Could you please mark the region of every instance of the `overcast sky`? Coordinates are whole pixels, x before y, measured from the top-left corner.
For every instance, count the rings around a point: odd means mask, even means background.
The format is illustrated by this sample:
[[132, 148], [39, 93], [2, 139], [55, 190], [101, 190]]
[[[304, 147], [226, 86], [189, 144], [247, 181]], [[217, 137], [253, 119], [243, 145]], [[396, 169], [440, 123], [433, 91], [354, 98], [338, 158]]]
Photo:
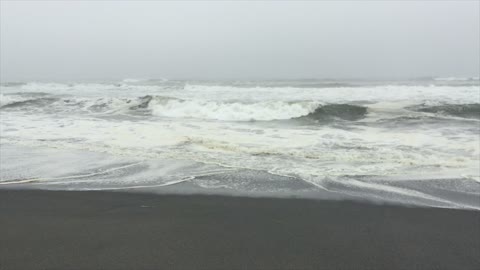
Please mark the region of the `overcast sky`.
[[478, 76], [480, 69], [480, 7], [478, 1], [427, 1], [391, 2], [382, 1], [342, 2], [250, 2], [199, 2], [166, 2], [140, 1], [120, 2], [100, 1], [7, 2], [1, 1], [0, 76], [2, 81], [119, 79], [124, 78], [195, 78], [199, 79], [258, 78], [385, 78], [428, 76]]

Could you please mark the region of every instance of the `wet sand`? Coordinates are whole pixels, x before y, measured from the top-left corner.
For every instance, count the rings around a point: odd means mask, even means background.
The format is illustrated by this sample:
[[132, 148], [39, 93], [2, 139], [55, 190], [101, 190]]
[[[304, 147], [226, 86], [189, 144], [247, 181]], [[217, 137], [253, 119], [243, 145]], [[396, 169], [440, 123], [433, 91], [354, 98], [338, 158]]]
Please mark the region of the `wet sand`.
[[415, 208], [344, 201], [320, 201], [297, 199], [251, 198], [196, 195], [164, 195], [109, 192], [74, 192], [54, 191], [0, 190], [0, 269], [245, 269], [480, 269], [480, 211], [475, 211], [429, 208]]

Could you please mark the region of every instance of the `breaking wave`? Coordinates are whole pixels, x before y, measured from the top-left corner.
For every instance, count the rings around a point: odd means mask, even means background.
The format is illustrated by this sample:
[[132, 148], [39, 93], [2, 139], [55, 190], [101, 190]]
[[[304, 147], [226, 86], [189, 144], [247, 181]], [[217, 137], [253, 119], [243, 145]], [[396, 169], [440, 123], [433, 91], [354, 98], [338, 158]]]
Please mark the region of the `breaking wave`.
[[194, 118], [229, 121], [256, 121], [283, 120], [295, 118], [307, 115], [314, 112], [320, 104], [317, 102], [309, 101], [287, 102], [279, 101], [250, 103], [236, 102], [223, 102], [195, 100], [167, 99], [160, 99], [156, 98], [150, 105], [153, 114], [158, 116], [178, 118]]
[[[267, 121], [296, 119], [301, 120], [312, 120], [318, 122], [325, 122], [336, 120], [357, 121], [366, 117], [370, 109], [378, 107], [377, 103], [363, 106], [345, 103], [324, 103], [316, 100], [284, 101], [240, 101], [230, 100], [220, 101], [196, 99], [182, 99], [168, 96], [148, 95], [140, 97], [70, 97], [51, 95], [44, 93], [20, 93], [22, 94], [0, 96], [0, 110], [31, 110], [41, 112], [80, 112], [110, 114], [130, 114], [138, 112], [154, 116], [174, 118], [184, 118], [229, 121]], [[456, 117], [474, 119], [480, 119], [480, 102], [470, 104], [453, 104], [411, 105], [404, 108], [410, 111], [431, 114], [442, 117]], [[398, 105], [397, 117], [403, 117], [402, 103]], [[422, 115], [408, 115], [408, 117], [421, 117]]]
[[[99, 83], [0, 83], [1, 182], [5, 185], [11, 184], [60, 189], [114, 189], [162, 186], [192, 179], [188, 187], [201, 187], [235, 191], [272, 192], [296, 190], [298, 182], [310, 192], [317, 190], [410, 202], [415, 201], [443, 206], [480, 208], [477, 198], [479, 193], [479, 139], [480, 105], [478, 80], [451, 79], [435, 81], [428, 79], [401, 82], [353, 81], [295, 81], [203, 82], [150, 79], [129, 79]], [[235, 172], [231, 175], [199, 178], [212, 170]], [[257, 178], [243, 174], [244, 170], [266, 173]], [[270, 178], [270, 174], [284, 178]]]
[[335, 119], [339, 119], [353, 121], [364, 118], [367, 112], [367, 108], [361, 106], [345, 104], [331, 104], [323, 105], [319, 102], [315, 101], [293, 101], [291, 102], [279, 101], [248, 103], [236, 102], [221, 102], [209, 101], [185, 100], [170, 98], [156, 98], [149, 104], [153, 114], [159, 116], [178, 118], [194, 118], [229, 121], [267, 121], [278, 120], [301, 119], [308, 119], [320, 121], [326, 121]]
[[138, 111], [148, 111], [155, 116], [175, 118], [187, 118], [228, 121], [264, 121], [298, 119], [308, 119], [321, 121], [335, 118], [353, 121], [363, 118], [367, 111], [366, 107], [344, 104], [333, 104], [323, 105], [319, 102], [313, 101], [289, 101], [251, 102], [195, 100], [185, 100], [171, 97], [146, 95], [142, 97], [132, 98], [63, 98], [48, 96], [13, 97], [7, 95], [1, 105], [0, 109], [15, 110], [34, 109], [59, 112], [63, 111], [68, 112], [74, 110], [95, 113], [126, 113]]

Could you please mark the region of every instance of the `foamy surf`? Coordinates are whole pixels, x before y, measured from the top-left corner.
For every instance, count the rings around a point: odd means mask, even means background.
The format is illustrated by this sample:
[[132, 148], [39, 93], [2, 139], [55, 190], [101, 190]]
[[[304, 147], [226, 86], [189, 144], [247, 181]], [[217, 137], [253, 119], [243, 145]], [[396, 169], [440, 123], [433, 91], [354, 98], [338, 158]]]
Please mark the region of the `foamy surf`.
[[479, 177], [480, 89], [477, 80], [428, 80], [401, 82], [362, 82], [300, 81], [204, 82], [140, 79], [127, 79], [115, 82], [85, 83], [13, 83], [1, 85], [0, 106], [1, 164], [0, 183], [2, 187], [22, 187], [77, 190], [107, 190], [128, 189], [176, 191], [180, 190], [235, 193], [247, 195], [331, 197], [358, 198], [429, 206], [479, 209], [480, 205], [476, 197], [480, 194]]

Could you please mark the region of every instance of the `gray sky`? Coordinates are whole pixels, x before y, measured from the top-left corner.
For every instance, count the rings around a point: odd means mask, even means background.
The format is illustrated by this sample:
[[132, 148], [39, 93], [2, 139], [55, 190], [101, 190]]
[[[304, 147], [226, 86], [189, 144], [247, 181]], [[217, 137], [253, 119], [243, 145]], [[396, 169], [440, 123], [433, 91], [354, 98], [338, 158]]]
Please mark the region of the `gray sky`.
[[478, 1], [425, 1], [391, 2], [381, 1], [343, 2], [212, 2], [189, 1], [177, 2], [130, 1], [126, 2], [95, 1], [12, 2], [1, 1], [0, 77], [2, 81], [116, 79], [127, 78], [195, 78], [199, 79], [234, 78], [382, 78], [428, 76], [478, 76], [480, 69], [480, 6]]

